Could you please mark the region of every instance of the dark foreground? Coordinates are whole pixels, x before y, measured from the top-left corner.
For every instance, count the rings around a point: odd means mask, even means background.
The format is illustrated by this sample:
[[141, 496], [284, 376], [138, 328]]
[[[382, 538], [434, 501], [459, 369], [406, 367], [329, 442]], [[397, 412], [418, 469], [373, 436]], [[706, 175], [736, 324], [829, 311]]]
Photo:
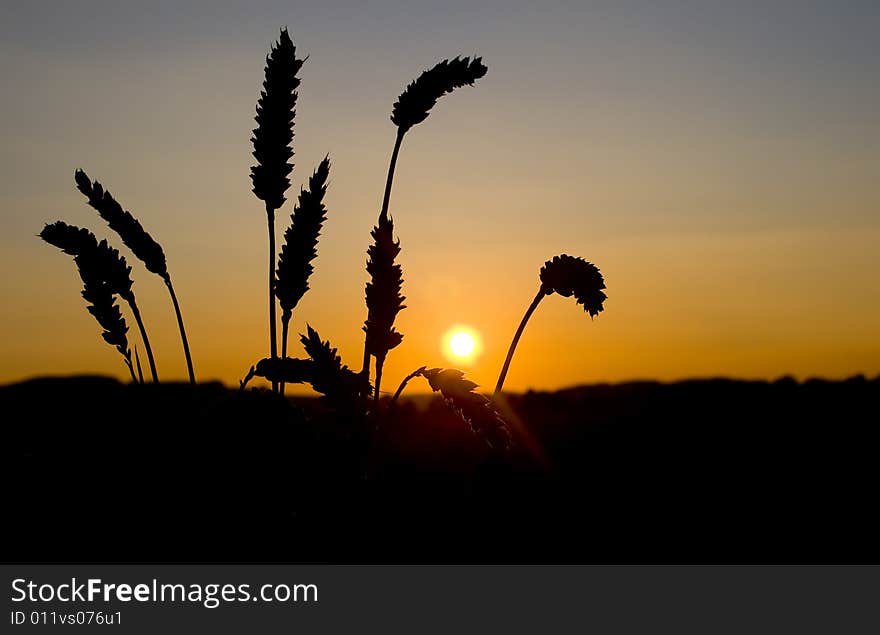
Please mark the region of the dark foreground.
[[36, 380], [0, 388], [3, 460], [7, 470], [3, 560], [35, 561], [576, 562], [880, 562], [877, 518], [880, 379], [767, 383], [720, 380], [595, 386], [510, 397], [508, 406], [517, 419], [515, 452], [494, 456], [439, 402], [425, 398], [404, 403], [378, 433], [337, 419], [314, 400], [287, 401], [261, 391], [237, 392], [215, 385], [133, 386], [98, 377]]

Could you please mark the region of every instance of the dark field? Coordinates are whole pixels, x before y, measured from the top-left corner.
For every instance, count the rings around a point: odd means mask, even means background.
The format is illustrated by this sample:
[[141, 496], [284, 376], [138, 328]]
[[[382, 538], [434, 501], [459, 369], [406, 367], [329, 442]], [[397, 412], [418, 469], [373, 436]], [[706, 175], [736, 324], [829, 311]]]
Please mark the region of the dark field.
[[6, 486], [4, 560], [39, 561], [574, 562], [880, 562], [877, 518], [880, 379], [855, 378], [842, 382], [780, 380], [774, 383], [721, 380], [588, 386], [557, 392], [509, 396], [508, 415], [514, 420], [515, 451], [495, 455], [436, 398], [406, 400], [377, 430], [374, 423], [338, 420], [315, 399], [288, 401], [266, 392], [229, 390], [217, 384], [142, 386], [86, 377], [36, 380], [0, 388]]

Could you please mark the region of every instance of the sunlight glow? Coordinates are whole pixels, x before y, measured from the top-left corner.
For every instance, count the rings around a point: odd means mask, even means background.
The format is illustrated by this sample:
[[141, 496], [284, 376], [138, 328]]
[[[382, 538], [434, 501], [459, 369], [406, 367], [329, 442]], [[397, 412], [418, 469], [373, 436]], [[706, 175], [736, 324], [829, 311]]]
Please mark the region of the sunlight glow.
[[449, 360], [460, 365], [472, 363], [481, 352], [481, 341], [479, 336], [472, 328], [459, 325], [451, 328], [444, 336], [444, 353]]

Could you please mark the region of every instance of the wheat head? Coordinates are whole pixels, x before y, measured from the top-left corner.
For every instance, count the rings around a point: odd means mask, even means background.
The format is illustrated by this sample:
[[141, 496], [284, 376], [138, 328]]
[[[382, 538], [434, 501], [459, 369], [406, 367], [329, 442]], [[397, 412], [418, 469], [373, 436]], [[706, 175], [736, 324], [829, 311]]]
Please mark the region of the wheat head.
[[371, 279], [365, 285], [365, 294], [368, 316], [363, 329], [366, 334], [366, 351], [383, 362], [387, 352], [400, 344], [404, 336], [393, 327], [398, 312], [407, 307], [403, 304], [405, 298], [402, 293], [403, 276], [401, 266], [394, 261], [401, 250], [399, 240], [395, 241], [393, 237], [393, 221], [390, 217], [380, 218], [372, 231], [373, 242], [368, 249], [368, 259], [366, 267]]
[[462, 58], [457, 57], [451, 60], [444, 60], [424, 72], [405, 89], [393, 106], [391, 121], [403, 132], [424, 121], [439, 98], [457, 88], [467, 85], [473, 85], [474, 81], [484, 76], [488, 70], [479, 56], [472, 60], [468, 57]]
[[459, 416], [470, 425], [473, 431], [482, 438], [494, 449], [506, 450], [510, 445], [511, 439], [507, 425], [490, 400], [486, 396], [473, 391], [478, 385], [474, 382], [464, 378], [464, 373], [456, 369], [447, 369], [434, 368], [421, 371], [421, 375], [427, 379], [432, 391], [440, 392], [446, 401]]
[[308, 280], [313, 271], [311, 261], [316, 258], [318, 239], [327, 214], [323, 199], [326, 192], [330, 166], [329, 158], [325, 157], [309, 180], [308, 189], [301, 190], [298, 201], [291, 215], [291, 223], [285, 232], [277, 267], [275, 287], [275, 294], [282, 309], [282, 321], [289, 321], [292, 311], [300, 300], [309, 289]]
[[301, 80], [296, 76], [305, 60], [296, 58], [296, 50], [286, 28], [281, 30], [278, 41], [272, 46], [266, 61], [263, 89], [257, 103], [255, 120], [258, 126], [252, 131], [253, 155], [258, 164], [250, 168], [254, 194], [266, 204], [267, 209], [278, 210], [285, 201], [285, 193], [290, 184], [289, 175], [294, 167], [290, 161], [294, 153], [291, 145], [294, 135], [294, 121], [298, 87]]
[[564, 297], [574, 296], [578, 304], [583, 305], [584, 309], [592, 318], [598, 315], [603, 309], [603, 303], [608, 297], [603, 291], [606, 287], [601, 273], [595, 265], [581, 258], [563, 254], [554, 257], [545, 263], [540, 272], [541, 287], [546, 295], [556, 293]]
[[155, 241], [130, 212], [123, 209], [113, 196], [96, 180], [92, 182], [84, 171], [78, 169], [75, 173], [75, 180], [79, 191], [87, 198], [88, 202], [118, 235], [135, 256], [142, 261], [147, 269], [165, 279], [169, 277], [165, 255], [161, 245]]

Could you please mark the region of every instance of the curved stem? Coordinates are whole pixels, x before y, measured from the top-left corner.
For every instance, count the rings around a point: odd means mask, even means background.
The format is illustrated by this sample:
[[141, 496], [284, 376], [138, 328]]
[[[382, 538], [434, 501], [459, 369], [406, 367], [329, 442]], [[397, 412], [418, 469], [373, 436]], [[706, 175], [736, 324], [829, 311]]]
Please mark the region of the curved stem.
[[243, 392], [247, 385], [250, 381], [255, 375], [255, 367], [251, 366], [249, 370], [244, 379], [240, 380], [240, 386], [239, 390]]
[[422, 366], [405, 377], [394, 394], [389, 405], [389, 410], [394, 407], [398, 399], [408, 383], [414, 378], [418, 376], [421, 376], [426, 367]]
[[[267, 203], [266, 207], [269, 244], [268, 273], [269, 324], [270, 329], [270, 356], [273, 360], [277, 358], [276, 313], [274, 292], [275, 286], [275, 272], [274, 265], [275, 251], [274, 210]], [[278, 392], [278, 382], [273, 380], [272, 385], [273, 392]]]
[[[287, 357], [287, 353], [288, 331], [290, 318], [291, 316], [285, 311], [282, 315], [282, 328], [281, 351], [282, 360]], [[281, 394], [284, 395], [285, 391], [285, 382], [281, 380], [279, 389]]]
[[[382, 205], [379, 217], [381, 219], [387, 218], [391, 192], [396, 165], [401, 145], [406, 131], [398, 128], [388, 170]], [[370, 357], [367, 347], [366, 334], [365, 336], [363, 362], [361, 373], [369, 377]], [[376, 397], [378, 400], [378, 386], [376, 392]]]
[[153, 382], [155, 383], [159, 383], [156, 370], [155, 362], [151, 346], [137, 305], [134, 297], [132, 294], [127, 300], [138, 325], [148, 358]]
[[500, 393], [516, 347], [524, 329], [528, 321], [544, 296], [543, 287], [538, 292], [525, 314], [514, 336], [508, 351], [507, 355], [494, 391], [493, 396]]
[[163, 277], [170, 294], [175, 312], [181, 337], [186, 360], [190, 383], [194, 385], [196, 383], [191, 355], [180, 308], [169, 274]]
[[394, 174], [399, 153], [405, 131], [398, 129], [390, 161], [386, 182], [382, 206], [380, 213], [380, 218], [387, 217]]

